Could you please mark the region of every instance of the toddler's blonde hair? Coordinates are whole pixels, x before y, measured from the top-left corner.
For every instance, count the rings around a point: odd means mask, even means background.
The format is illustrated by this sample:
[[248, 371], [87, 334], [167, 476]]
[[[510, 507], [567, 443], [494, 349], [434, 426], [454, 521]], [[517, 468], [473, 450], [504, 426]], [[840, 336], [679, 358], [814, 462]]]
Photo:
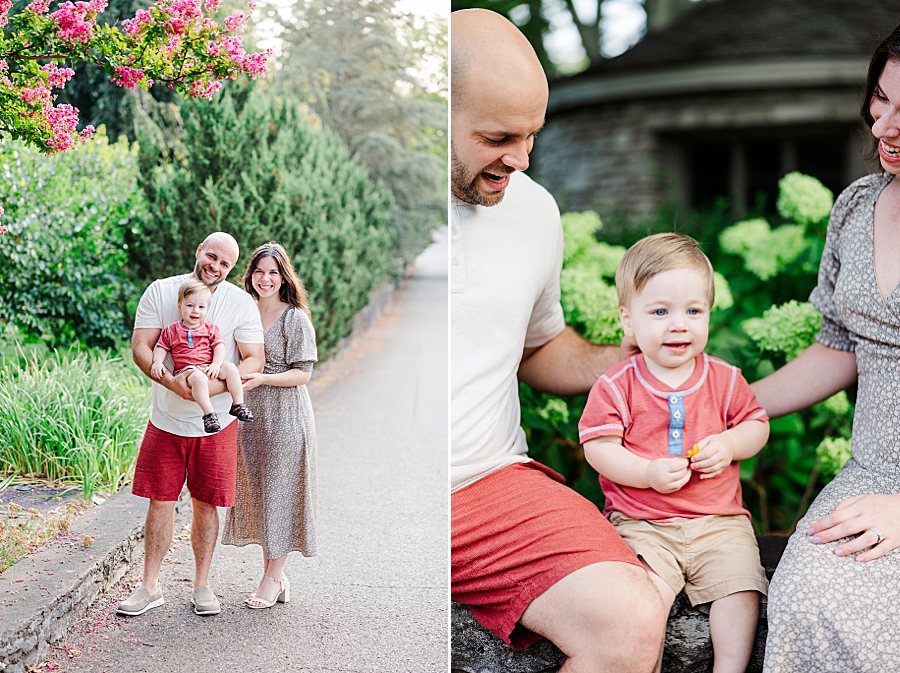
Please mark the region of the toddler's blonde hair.
[[664, 272], [677, 269], [693, 269], [704, 274], [708, 282], [707, 300], [711, 309], [714, 301], [714, 278], [711, 264], [697, 242], [690, 237], [674, 233], [660, 233], [642, 239], [629, 248], [619, 264], [616, 273], [615, 280], [620, 306], [627, 306], [635, 296], [643, 290], [652, 278]]
[[190, 278], [183, 283], [179, 288], [178, 295], [178, 303], [180, 304], [186, 298], [196, 293], [200, 293], [205, 292], [206, 294], [211, 296], [211, 292], [208, 286], [196, 278]]

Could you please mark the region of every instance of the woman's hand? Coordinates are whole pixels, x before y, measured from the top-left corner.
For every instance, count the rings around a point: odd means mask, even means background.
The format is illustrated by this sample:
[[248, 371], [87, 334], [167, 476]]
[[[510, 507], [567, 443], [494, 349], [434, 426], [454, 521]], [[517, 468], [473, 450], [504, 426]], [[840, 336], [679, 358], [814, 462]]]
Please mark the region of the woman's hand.
[[[900, 495], [871, 494], [859, 496], [839, 502], [832, 513], [815, 522], [806, 532], [811, 536], [811, 541], [816, 544], [829, 542], [863, 533], [857, 537], [842, 544], [833, 551], [838, 556], [846, 556], [864, 549], [869, 550], [855, 557], [858, 562], [870, 561], [881, 557], [900, 546]], [[882, 541], [878, 544], [878, 533], [873, 530], [874, 527], [884, 536]]]
[[727, 433], [720, 433], [705, 437], [697, 443], [699, 452], [690, 459], [690, 465], [692, 469], [700, 473], [700, 479], [707, 479], [716, 477], [730, 465], [733, 459], [734, 451], [734, 445]]
[[648, 463], [646, 475], [650, 487], [661, 493], [670, 493], [679, 490], [690, 480], [691, 474], [686, 461], [679, 457], [654, 459]]
[[248, 391], [266, 383], [267, 374], [260, 372], [255, 372], [247, 374], [241, 376], [242, 382], [242, 387], [244, 391]]

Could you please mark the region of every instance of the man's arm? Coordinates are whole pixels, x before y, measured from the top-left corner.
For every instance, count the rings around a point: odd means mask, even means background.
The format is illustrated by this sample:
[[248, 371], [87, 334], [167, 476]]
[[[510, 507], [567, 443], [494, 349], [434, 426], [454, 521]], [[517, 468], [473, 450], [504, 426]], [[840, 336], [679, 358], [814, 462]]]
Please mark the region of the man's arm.
[[[134, 362], [144, 374], [151, 378], [151, 368], [153, 364], [153, 352], [162, 330], [155, 328], [134, 328], [132, 342], [132, 353]], [[194, 400], [191, 391], [183, 377], [175, 378], [167, 368], [163, 368], [161, 379], [153, 379], [173, 392], [187, 400]]]
[[[263, 371], [265, 364], [265, 349], [264, 344], [249, 344], [236, 342], [242, 359], [241, 363], [238, 365], [238, 369], [242, 376], [247, 374], [261, 372]], [[224, 384], [222, 384], [222, 390], [225, 390]]]
[[601, 375], [623, 357], [618, 346], [592, 344], [579, 335], [570, 327], [566, 327], [561, 333], [540, 347], [524, 349], [518, 372], [518, 379], [536, 390], [554, 395], [567, 396], [587, 393]]

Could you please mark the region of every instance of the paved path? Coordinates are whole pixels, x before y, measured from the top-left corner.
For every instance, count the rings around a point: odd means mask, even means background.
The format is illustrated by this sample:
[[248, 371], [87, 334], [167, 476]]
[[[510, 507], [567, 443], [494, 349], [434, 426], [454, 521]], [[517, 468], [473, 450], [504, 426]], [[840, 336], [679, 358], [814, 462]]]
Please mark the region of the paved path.
[[195, 617], [189, 604], [192, 561], [187, 530], [180, 526], [163, 574], [165, 605], [136, 618], [114, 617], [111, 607], [138, 577], [134, 573], [99, 599], [88, 618], [76, 624], [52, 651], [41, 670], [84, 671], [131, 671], [219, 673], [253, 671], [372, 671], [424, 673], [448, 671], [448, 527], [447, 429], [448, 387], [446, 231], [440, 232], [438, 242], [421, 255], [411, 277], [402, 284], [386, 313], [311, 385], [318, 432], [319, 460], [319, 556], [310, 559], [291, 553], [285, 570], [291, 580], [292, 602], [267, 610], [250, 611], [242, 604], [262, 574], [260, 547], [217, 547], [210, 580], [223, 605], [223, 613], [213, 617]]

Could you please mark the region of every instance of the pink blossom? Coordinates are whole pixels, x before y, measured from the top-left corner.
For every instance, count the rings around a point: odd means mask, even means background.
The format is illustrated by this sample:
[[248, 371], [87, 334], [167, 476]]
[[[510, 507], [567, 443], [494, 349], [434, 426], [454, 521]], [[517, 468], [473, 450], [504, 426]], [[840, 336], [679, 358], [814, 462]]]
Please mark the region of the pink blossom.
[[25, 8], [30, 10], [39, 15], [44, 14], [49, 10], [50, 0], [34, 0]]
[[44, 85], [39, 85], [32, 88], [24, 88], [22, 91], [21, 98], [29, 104], [36, 104], [46, 102], [49, 106], [50, 92]]
[[96, 15], [104, 10], [107, 4], [106, 0], [92, 0], [88, 2], [80, 1], [74, 4], [69, 1], [62, 3], [57, 11], [49, 15], [55, 20], [59, 39], [63, 41], [73, 43], [78, 42], [85, 43], [94, 36], [92, 30], [95, 24]]
[[238, 36], [224, 36], [208, 43], [208, 52], [214, 56], [222, 56], [227, 55], [234, 59], [239, 58], [243, 58], [245, 54], [243, 47], [242, 39]]
[[130, 35], [134, 35], [140, 32], [144, 26], [154, 23], [154, 21], [149, 11], [141, 9], [136, 12], [134, 18], [123, 21], [122, 24], [126, 33]]
[[204, 8], [210, 13], [216, 12], [219, 8], [220, 0], [206, 0], [204, 4]]
[[145, 73], [141, 70], [120, 66], [115, 69], [115, 76], [109, 80], [119, 85], [132, 91], [135, 87], [145, 77]]
[[173, 15], [187, 19], [194, 18], [199, 18], [201, 15], [201, 11], [199, 3], [197, 0], [175, 0], [170, 9]]
[[5, 59], [0, 59], [0, 72], [3, 72], [8, 70], [8, 65]]
[[189, 93], [190, 97], [197, 98], [211, 99], [215, 92], [221, 88], [221, 83], [217, 81], [211, 82], [204, 82], [199, 80], [197, 81], [191, 82], [191, 89]]
[[272, 56], [273, 52], [270, 48], [264, 52], [249, 55], [243, 59], [241, 66], [242, 70], [253, 77], [264, 76], [268, 69], [267, 61]]
[[80, 135], [83, 141], [87, 141], [88, 139], [92, 138], [95, 131], [95, 129], [92, 125], [88, 125], [81, 131]]
[[63, 104], [49, 109], [46, 116], [53, 137], [47, 143], [50, 148], [56, 152], [63, 152], [71, 148], [74, 142], [72, 135], [75, 131], [78, 121], [78, 109], [69, 105]]
[[251, 12], [257, 7], [257, 3], [256, 3], [251, 0], [247, 4], [248, 8], [252, 11]]
[[8, 20], [7, 13], [11, 9], [12, 5], [12, 0], [0, 0], [0, 29], [8, 24]]
[[74, 70], [70, 68], [58, 68], [55, 63], [51, 62], [40, 69], [49, 75], [48, 82], [51, 88], [64, 88], [66, 82], [70, 80], [74, 74]]
[[[8, 230], [7, 227], [0, 225], [0, 235], [6, 234]], [[3, 210], [1, 209], [0, 209], [1, 212]]]
[[235, 12], [223, 21], [227, 31], [232, 32], [239, 31], [247, 20], [247, 18], [242, 12]]
[[166, 26], [169, 32], [178, 35], [182, 34], [186, 30], [189, 22], [181, 18], [174, 18], [166, 22]]

